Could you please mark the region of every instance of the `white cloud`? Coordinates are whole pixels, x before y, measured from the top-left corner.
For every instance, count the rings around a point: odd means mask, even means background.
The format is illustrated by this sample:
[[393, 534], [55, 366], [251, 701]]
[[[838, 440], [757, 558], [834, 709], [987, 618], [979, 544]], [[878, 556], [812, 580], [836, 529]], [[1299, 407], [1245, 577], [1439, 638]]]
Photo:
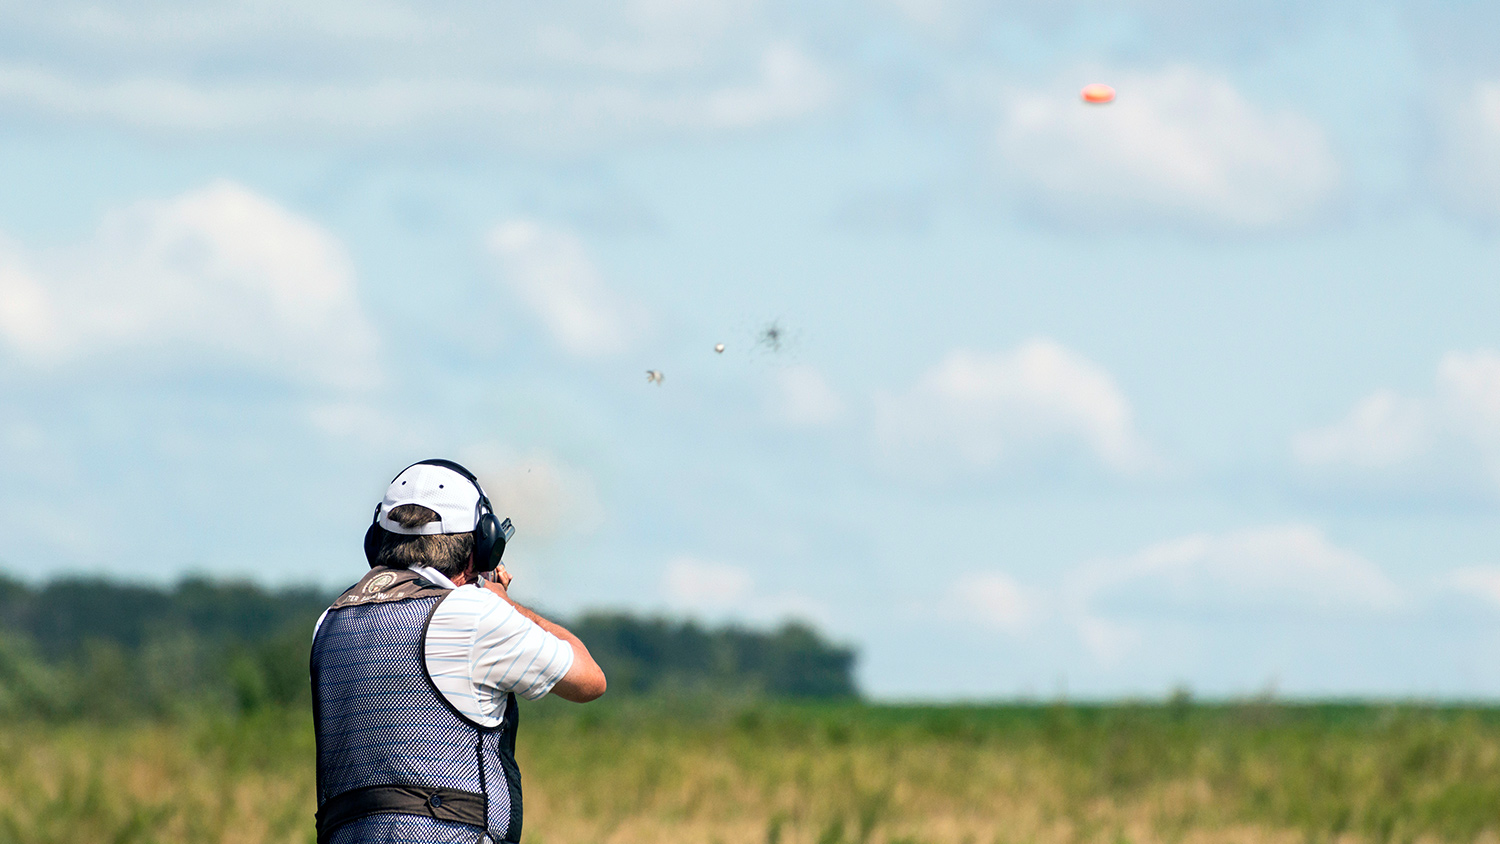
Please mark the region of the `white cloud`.
[[1089, 565], [1071, 574], [1063, 589], [1070, 620], [1085, 645], [1101, 659], [1116, 659], [1147, 639], [1152, 626], [1239, 614], [1268, 620], [1286, 614], [1321, 617], [1390, 612], [1404, 604], [1404, 594], [1380, 568], [1358, 554], [1330, 543], [1317, 528], [1296, 524], [1251, 529], [1221, 534], [1199, 534], [1155, 544], [1127, 557]]
[[500, 263], [501, 277], [511, 291], [539, 318], [557, 344], [568, 353], [580, 356], [594, 356], [622, 351], [641, 333], [646, 316], [641, 308], [622, 302], [608, 290], [597, 267], [588, 255], [582, 240], [570, 230], [522, 219], [501, 222], [489, 233], [488, 247]]
[[795, 365], [779, 371], [776, 375], [772, 393], [768, 400], [768, 411], [773, 420], [790, 427], [815, 427], [827, 425], [837, 420], [845, 411], [845, 402], [828, 384], [817, 369], [804, 365]]
[[1440, 408], [1452, 421], [1457, 430], [1478, 446], [1489, 461], [1492, 471], [1500, 471], [1500, 354], [1492, 350], [1478, 350], [1470, 353], [1450, 352], [1440, 361], [1437, 378]]
[[[231, 52], [244, 56], [279, 48], [290, 61], [331, 54], [339, 56], [341, 69], [362, 70], [380, 65], [401, 67], [435, 61], [457, 66], [498, 68], [551, 61], [636, 73], [683, 67], [712, 58], [726, 37], [746, 31], [763, 34], [762, 0], [629, 0], [619, 3], [565, 0], [545, 6], [500, 6], [480, 0], [453, 0], [440, 6], [393, 0], [260, 0], [254, 3], [195, 4], [186, 0], [164, 0], [104, 5], [88, 0], [12, 0], [6, 4], [7, 17], [16, 38], [53, 47], [52, 53], [75, 59], [88, 52], [98, 64], [157, 61], [164, 65], [185, 57], [202, 59]], [[309, 71], [328, 71], [327, 66], [299, 67]]]
[[1330, 426], [1298, 434], [1293, 440], [1293, 453], [1302, 465], [1320, 471], [1354, 473], [1367, 477], [1410, 480], [1447, 471], [1481, 476], [1490, 484], [1500, 484], [1500, 353], [1482, 348], [1471, 352], [1448, 352], [1437, 366], [1433, 393], [1412, 398], [1383, 389], [1359, 401], [1346, 418]]
[[788, 44], [769, 45], [748, 80], [702, 89], [660, 91], [608, 82], [580, 90], [559, 91], [539, 83], [502, 83], [459, 76], [421, 75], [351, 81], [316, 81], [294, 84], [271, 79], [214, 82], [147, 75], [99, 81], [63, 76], [36, 67], [0, 65], [0, 111], [18, 111], [63, 120], [124, 126], [153, 131], [222, 134], [243, 133], [302, 136], [392, 134], [407, 136], [499, 139], [547, 148], [592, 146], [602, 137], [749, 128], [796, 118], [818, 110], [832, 100], [835, 90], [831, 76], [812, 59]]
[[876, 436], [889, 454], [913, 453], [933, 468], [948, 466], [983, 470], [1008, 460], [1030, 458], [1060, 449], [1085, 451], [1107, 467], [1118, 472], [1134, 472], [1150, 466], [1151, 456], [1133, 427], [1131, 407], [1109, 374], [1091, 361], [1050, 340], [1038, 338], [1006, 354], [955, 350], [902, 395], [877, 395]]
[[333, 439], [367, 449], [379, 449], [386, 453], [408, 453], [425, 451], [430, 442], [425, 424], [409, 416], [402, 415], [398, 409], [380, 402], [378, 393], [368, 392], [351, 395], [334, 393], [312, 402], [306, 407], [306, 420], [316, 430]]
[[990, 572], [965, 575], [957, 580], [950, 589], [948, 599], [952, 605], [962, 608], [969, 617], [988, 627], [1014, 634], [1025, 630], [1041, 618], [1042, 609], [1040, 596], [1003, 573]]
[[[1105, 18], [1125, 22], [1143, 32], [1149, 32], [1155, 51], [1166, 54], [1201, 53], [1217, 48], [1260, 53], [1267, 45], [1292, 43], [1304, 30], [1321, 22], [1316, 6], [1268, 3], [1263, 0], [1132, 0], [1126, 4], [1112, 0], [1012, 0], [1002, 3], [986, 3], [981, 0], [883, 0], [877, 4], [890, 7], [919, 31], [945, 39], [947, 49], [989, 52], [986, 35], [998, 27], [1023, 28], [1044, 39], [1060, 39], [1075, 35], [1079, 21]], [[1473, 9], [1464, 9], [1466, 22], [1472, 27]]]
[[12, 42], [29, 44], [26, 61], [0, 62], [0, 116], [123, 127], [150, 132], [370, 139], [379, 135], [490, 143], [500, 139], [543, 149], [590, 148], [626, 137], [742, 129], [795, 119], [825, 108], [838, 94], [832, 73], [797, 43], [799, 27], [775, 24], [758, 0], [647, 0], [610, 4], [573, 0], [531, 8], [461, 0], [436, 7], [392, 0], [363, 4], [339, 0], [202, 5], [175, 0], [129, 5], [62, 0], [54, 4], [15, 3], [5, 9]]
[[951, 38], [972, 32], [982, 5], [971, 0], [883, 0], [882, 5], [889, 7], [920, 32], [945, 38]]
[[827, 627], [831, 615], [824, 603], [794, 590], [770, 590], [757, 577], [753, 569], [690, 555], [679, 555], [668, 562], [661, 579], [662, 592], [671, 610], [711, 619], [761, 623], [777, 623], [792, 619], [808, 621]]
[[1406, 398], [1388, 390], [1380, 390], [1357, 403], [1346, 418], [1330, 426], [1298, 434], [1293, 441], [1293, 453], [1302, 464], [1312, 466], [1346, 465], [1362, 469], [1376, 469], [1399, 465], [1419, 455], [1428, 448], [1430, 435], [1429, 409], [1421, 402]]
[[41, 283], [24, 263], [23, 249], [17, 244], [7, 240], [0, 243], [0, 334], [12, 347], [28, 356], [46, 358], [52, 358], [62, 354], [69, 344], [56, 322], [57, 318], [53, 302]]
[[1301, 222], [1311, 217], [1329, 198], [1339, 182], [1339, 168], [1323, 131], [1308, 118], [1289, 112], [1268, 112], [1248, 102], [1229, 82], [1194, 68], [1181, 66], [1154, 73], [1095, 74], [1118, 88], [1118, 100], [1109, 106], [1091, 107], [1079, 103], [1075, 87], [1016, 92], [1007, 98], [995, 136], [1001, 167], [1006, 177], [1049, 214], [1065, 218], [1119, 223], [1166, 222], [1221, 229], [1262, 229]]
[[0, 243], [0, 337], [18, 358], [35, 367], [121, 364], [145, 361], [157, 367], [205, 366], [249, 369], [270, 377], [323, 388], [358, 389], [376, 384], [375, 336], [357, 301], [352, 265], [339, 241], [316, 224], [233, 182], [221, 181], [165, 201], [146, 201], [109, 213], [97, 233], [86, 242], [66, 249], [27, 251], [12, 243]]
[[833, 99], [835, 87], [830, 74], [791, 44], [779, 43], [770, 46], [760, 59], [757, 76], [752, 83], [726, 87], [709, 93], [700, 106], [693, 106], [692, 111], [701, 110], [701, 115], [690, 118], [712, 128], [746, 128], [783, 121], [816, 111]]
[[37, 39], [51, 39], [58, 45], [121, 54], [199, 50], [205, 53], [235, 48], [266, 39], [326, 38], [346, 43], [430, 38], [443, 24], [437, 16], [419, 14], [417, 9], [383, 0], [356, 2], [349, 0], [262, 0], [253, 4], [235, 3], [196, 4], [169, 0], [122, 4], [98, 4], [82, 0], [31, 2], [7, 2], [7, 11], [13, 26]]
[[1439, 119], [1441, 142], [1433, 173], [1434, 181], [1442, 197], [1451, 208], [1460, 213], [1492, 221], [1500, 220], [1500, 81], [1484, 81], [1471, 85], [1466, 96], [1444, 106]]
[[[1356, 552], [1335, 545], [1316, 527], [1288, 523], [1220, 533], [1194, 534], [1152, 544], [1132, 554], [1093, 561], [1068, 570], [1056, 581], [1029, 586], [1002, 572], [972, 572], [959, 576], [944, 590], [940, 608], [926, 607], [924, 612], [962, 620], [1016, 637], [1041, 629], [1071, 631], [1088, 654], [1101, 663], [1119, 663], [1151, 654], [1146, 648], [1178, 653], [1212, 630], [1231, 624], [1266, 630], [1291, 622], [1347, 624], [1352, 618], [1386, 618], [1414, 607], [1413, 600], [1376, 565]], [[1500, 603], [1500, 569], [1460, 573], [1448, 585]]]
[[1443, 584], [1449, 588], [1482, 600], [1500, 608], [1500, 567], [1490, 566], [1477, 566], [1457, 569], [1443, 579]]
[[669, 598], [675, 603], [698, 610], [719, 611], [730, 610], [743, 602], [751, 593], [753, 586], [750, 574], [742, 568], [718, 562], [700, 560], [690, 557], [679, 557], [669, 562], [664, 578], [664, 587]]

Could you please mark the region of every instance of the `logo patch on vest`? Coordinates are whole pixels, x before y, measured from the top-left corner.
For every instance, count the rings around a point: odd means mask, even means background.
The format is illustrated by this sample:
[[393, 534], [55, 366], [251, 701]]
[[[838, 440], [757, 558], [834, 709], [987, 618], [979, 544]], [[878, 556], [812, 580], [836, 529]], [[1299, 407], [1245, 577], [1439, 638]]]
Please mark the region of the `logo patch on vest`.
[[338, 609], [349, 606], [405, 600], [418, 597], [441, 596], [450, 590], [428, 582], [409, 570], [376, 569], [370, 572], [333, 603], [330, 609]]

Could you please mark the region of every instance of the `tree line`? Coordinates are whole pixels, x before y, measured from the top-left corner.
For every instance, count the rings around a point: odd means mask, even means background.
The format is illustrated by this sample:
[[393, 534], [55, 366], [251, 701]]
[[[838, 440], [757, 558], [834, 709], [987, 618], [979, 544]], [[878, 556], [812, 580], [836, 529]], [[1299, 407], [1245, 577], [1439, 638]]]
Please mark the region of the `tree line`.
[[[173, 716], [210, 710], [246, 712], [276, 706], [306, 706], [309, 698], [307, 659], [313, 624], [335, 595], [312, 588], [268, 588], [250, 583], [188, 578], [168, 588], [67, 578], [34, 587], [0, 575], [0, 714], [46, 718]], [[586, 643], [610, 678], [611, 697], [696, 694], [806, 698], [855, 698], [854, 650], [833, 644], [809, 625], [791, 622], [767, 631], [731, 625], [712, 627], [687, 620], [614, 613], [588, 613], [565, 621]]]

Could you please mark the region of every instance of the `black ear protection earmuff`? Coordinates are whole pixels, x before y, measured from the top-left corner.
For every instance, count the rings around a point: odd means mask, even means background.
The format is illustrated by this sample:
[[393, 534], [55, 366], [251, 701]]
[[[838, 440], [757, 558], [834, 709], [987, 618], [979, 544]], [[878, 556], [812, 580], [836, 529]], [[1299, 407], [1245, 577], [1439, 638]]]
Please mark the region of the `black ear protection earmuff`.
[[[492, 571], [498, 566], [508, 541], [514, 533], [514, 528], [508, 518], [502, 521], [496, 517], [491, 504], [474, 474], [458, 463], [444, 459], [427, 459], [411, 465], [434, 465], [450, 469], [467, 479], [479, 493], [479, 517], [475, 528], [474, 571], [479, 574]], [[364, 551], [370, 565], [374, 566], [386, 531], [378, 525], [381, 505], [377, 505], [371, 524], [364, 537]]]

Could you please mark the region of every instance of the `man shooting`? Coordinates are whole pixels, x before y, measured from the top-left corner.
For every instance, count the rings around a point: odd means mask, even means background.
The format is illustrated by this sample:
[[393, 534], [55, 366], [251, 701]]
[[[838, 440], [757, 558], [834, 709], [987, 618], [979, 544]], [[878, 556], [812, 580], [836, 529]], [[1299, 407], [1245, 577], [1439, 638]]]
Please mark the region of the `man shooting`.
[[498, 564], [511, 528], [498, 520], [476, 478], [456, 462], [430, 459], [406, 468], [391, 482], [364, 542], [371, 571], [333, 603], [317, 623], [311, 659], [317, 762], [318, 844], [519, 842], [522, 818], [520, 778], [514, 754], [518, 716], [515, 695], [534, 701], [550, 692], [570, 701], [587, 702], [605, 693], [606, 677], [577, 636], [509, 599], [510, 575]]

